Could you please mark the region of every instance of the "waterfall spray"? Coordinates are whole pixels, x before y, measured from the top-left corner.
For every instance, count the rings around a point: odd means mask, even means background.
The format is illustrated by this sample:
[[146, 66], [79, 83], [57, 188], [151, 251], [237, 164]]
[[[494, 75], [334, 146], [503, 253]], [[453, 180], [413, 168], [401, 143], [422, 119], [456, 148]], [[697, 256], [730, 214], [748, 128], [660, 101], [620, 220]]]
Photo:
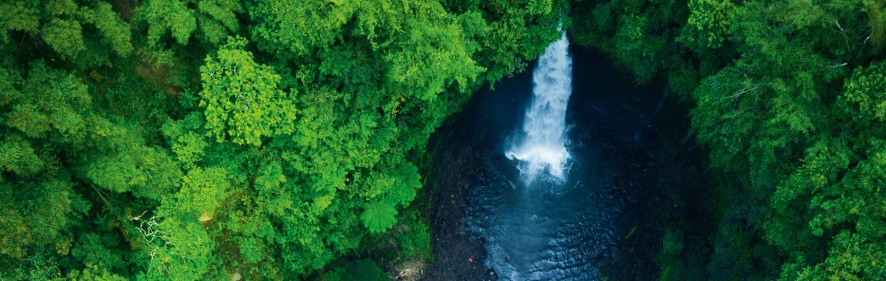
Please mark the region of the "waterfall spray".
[[572, 61], [568, 51], [568, 40], [564, 32], [561, 39], [550, 44], [543, 55], [539, 59], [538, 64], [533, 73], [533, 95], [530, 107], [526, 111], [522, 134], [517, 134], [511, 147], [505, 154], [510, 159], [519, 161], [519, 168], [526, 184], [530, 184], [538, 177], [547, 173], [557, 180], [562, 181], [565, 177], [566, 167], [570, 154], [566, 147], [566, 134], [565, 115], [569, 98], [572, 91]]

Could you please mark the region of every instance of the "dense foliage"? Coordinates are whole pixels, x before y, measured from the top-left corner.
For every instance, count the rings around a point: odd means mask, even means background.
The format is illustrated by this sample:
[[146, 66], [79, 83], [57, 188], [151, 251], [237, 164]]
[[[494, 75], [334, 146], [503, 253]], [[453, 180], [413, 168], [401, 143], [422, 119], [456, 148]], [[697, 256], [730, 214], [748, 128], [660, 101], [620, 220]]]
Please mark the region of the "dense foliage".
[[[368, 251], [400, 250], [401, 258], [430, 258], [428, 226], [410, 205], [422, 184], [419, 163], [430, 135], [480, 87], [521, 70], [567, 27], [577, 43], [605, 52], [640, 84], [662, 78], [692, 106], [690, 116], [697, 141], [709, 152], [709, 175], [716, 184], [705, 196], [712, 225], [673, 224], [665, 233], [659, 259], [663, 280], [695, 280], [702, 277], [721, 280], [886, 280], [886, 40], [886, 2], [874, 0], [817, 1], [707, 0], [574, 0], [569, 3], [551, 0], [374, 0], [358, 1], [29, 0], [0, 2], [0, 110], [0, 279], [29, 280], [71, 279], [92, 280], [294, 279], [309, 276], [322, 280], [387, 279], [377, 262], [357, 257]], [[691, 237], [682, 227], [711, 228], [711, 237]]]
[[[429, 135], [482, 85], [520, 70], [559, 35], [558, 28], [564, 25], [565, 4], [557, 1], [430, 1], [393, 0], [351, 1], [179, 1], [27, 0], [0, 3], [0, 117], [0, 279], [93, 279], [187, 280], [292, 279], [313, 274], [343, 256], [360, 254], [367, 239], [388, 233], [406, 256], [427, 257], [428, 227], [414, 212], [403, 212], [422, 185], [416, 161], [422, 157]], [[336, 265], [320, 276], [328, 281], [387, 277], [374, 261], [360, 260]]]
[[[573, 1], [573, 33], [579, 43], [605, 52], [641, 83], [660, 76], [666, 78], [672, 89], [693, 105], [690, 114], [697, 141], [709, 151], [709, 173], [718, 184], [706, 195], [714, 236], [682, 239], [683, 229], [668, 229], [661, 252], [662, 280], [696, 280], [702, 276], [718, 280], [886, 280], [886, 157], [886, 126], [886, 19], [886, 2], [867, 0], [830, 1], [682, 0]], [[688, 249], [707, 248], [707, 259], [699, 260]]]

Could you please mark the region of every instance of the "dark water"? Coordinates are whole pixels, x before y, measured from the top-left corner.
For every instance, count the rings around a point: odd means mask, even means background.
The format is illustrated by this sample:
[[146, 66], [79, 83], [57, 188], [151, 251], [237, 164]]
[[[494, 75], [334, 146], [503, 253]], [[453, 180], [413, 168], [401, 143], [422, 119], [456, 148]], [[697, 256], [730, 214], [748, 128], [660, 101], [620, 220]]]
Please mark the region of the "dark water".
[[442, 151], [470, 151], [454, 158], [445, 156], [442, 161], [477, 166], [463, 169], [468, 175], [465, 215], [461, 222], [462, 229], [471, 239], [482, 244], [487, 254], [485, 266], [493, 270], [499, 280], [597, 280], [599, 271], [593, 262], [621, 238], [616, 221], [629, 203], [629, 199], [619, 195], [617, 178], [631, 169], [622, 154], [627, 148], [645, 145], [644, 133], [656, 116], [666, 95], [661, 87], [654, 86], [639, 88], [623, 77], [602, 57], [573, 49], [573, 91], [567, 112], [568, 146], [572, 158], [565, 183], [540, 182], [528, 187], [524, 186], [515, 162], [504, 157], [508, 141], [520, 128], [532, 91], [531, 70], [497, 83], [494, 90], [479, 92], [449, 129], [453, 131], [447, 141], [442, 142]]

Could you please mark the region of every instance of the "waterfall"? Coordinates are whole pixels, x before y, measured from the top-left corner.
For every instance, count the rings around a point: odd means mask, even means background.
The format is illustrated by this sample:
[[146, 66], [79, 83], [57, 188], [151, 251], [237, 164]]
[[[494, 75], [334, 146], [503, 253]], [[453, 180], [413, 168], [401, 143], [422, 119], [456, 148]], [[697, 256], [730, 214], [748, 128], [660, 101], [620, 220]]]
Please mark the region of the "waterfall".
[[536, 178], [547, 173], [555, 179], [562, 181], [565, 177], [566, 165], [571, 155], [566, 147], [566, 134], [565, 115], [569, 98], [572, 91], [572, 61], [568, 51], [568, 40], [564, 32], [561, 39], [550, 44], [543, 55], [539, 59], [538, 64], [533, 73], [533, 95], [530, 107], [526, 110], [522, 133], [515, 136], [511, 147], [505, 154], [510, 159], [519, 161], [518, 167], [527, 185], [531, 184]]

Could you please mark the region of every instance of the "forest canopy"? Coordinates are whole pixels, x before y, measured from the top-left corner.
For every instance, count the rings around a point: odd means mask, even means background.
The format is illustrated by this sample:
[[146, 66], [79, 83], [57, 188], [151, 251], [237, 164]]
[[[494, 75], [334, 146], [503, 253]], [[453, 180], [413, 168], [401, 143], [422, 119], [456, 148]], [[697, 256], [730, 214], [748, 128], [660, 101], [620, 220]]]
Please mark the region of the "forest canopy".
[[[293, 279], [313, 274], [338, 258], [361, 252], [369, 239], [404, 223], [419, 232], [397, 236], [408, 249], [418, 240], [429, 244], [427, 225], [406, 209], [422, 185], [419, 167], [430, 134], [480, 87], [522, 70], [551, 41], [559, 37], [565, 14], [565, 1], [190, 1], [170, 0], [114, 1], [35, 0], [0, 3], [0, 85], [0, 279], [129, 279], [158, 280]], [[382, 273], [374, 262], [365, 260], [329, 272], [327, 279], [363, 272]]]
[[[722, 280], [886, 280], [886, 177], [884, 115], [886, 96], [886, 2], [865, 0], [837, 1], [674, 0], [639, 0], [635, 1], [573, 1], [573, 35], [580, 44], [603, 51], [640, 83], [663, 78], [690, 106], [690, 118], [697, 142], [706, 149], [711, 190], [704, 196], [712, 222], [709, 226], [683, 225], [674, 228], [707, 227], [713, 235], [699, 239], [663, 237], [664, 249], [677, 241], [687, 241], [686, 251], [660, 254], [661, 280], [696, 280], [703, 278]], [[669, 233], [684, 233], [675, 228]]]
[[[383, 270], [364, 253], [387, 234], [400, 255], [429, 256], [421, 247], [431, 243], [427, 224], [411, 206], [422, 186], [428, 138], [479, 89], [525, 69], [565, 28], [574, 43], [604, 53], [640, 84], [663, 80], [688, 106], [694, 140], [705, 150], [710, 189], [704, 196], [709, 225], [674, 224], [663, 237], [659, 263], [662, 280], [886, 280], [886, 50], [886, 2], [874, 0], [817, 1], [709, 0], [357, 0], [349, 1], [42, 0], [0, 1], [0, 108], [0, 280], [243, 280], [387, 278]], [[710, 237], [676, 237], [689, 226], [711, 229]]]

